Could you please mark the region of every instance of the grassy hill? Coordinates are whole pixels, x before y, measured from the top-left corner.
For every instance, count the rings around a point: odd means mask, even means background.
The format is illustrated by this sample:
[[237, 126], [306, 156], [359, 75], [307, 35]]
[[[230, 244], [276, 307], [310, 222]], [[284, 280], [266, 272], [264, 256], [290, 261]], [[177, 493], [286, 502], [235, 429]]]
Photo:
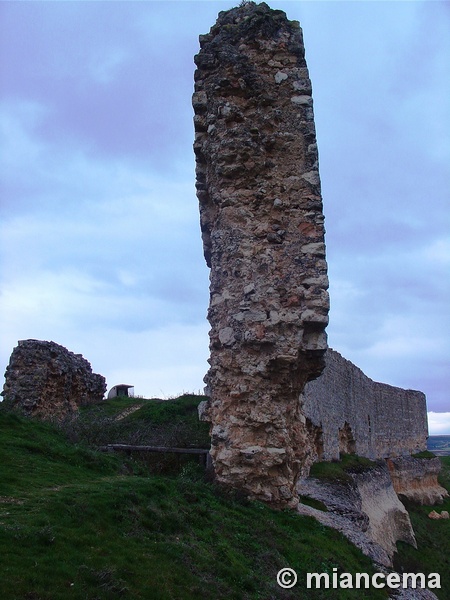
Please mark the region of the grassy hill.
[[[272, 600], [306, 597], [314, 599], [387, 598], [383, 590], [305, 590], [306, 572], [331, 572], [335, 566], [341, 572], [373, 572], [370, 561], [337, 532], [326, 528], [311, 519], [288, 512], [276, 512], [266, 506], [226, 494], [205, 480], [203, 471], [193, 458], [177, 462], [171, 457], [159, 458], [157, 463], [132, 455], [101, 453], [92, 448], [94, 443], [125, 442], [154, 444], [165, 437], [174, 445], [207, 445], [207, 429], [196, 418], [196, 407], [201, 397], [184, 396], [174, 401], [117, 399], [84, 409], [78, 421], [66, 421], [61, 428], [0, 411], [0, 599], [5, 600], [113, 600], [117, 598], [128, 600], [222, 600]], [[282, 590], [276, 583], [276, 572], [288, 566], [298, 571], [299, 581], [292, 590]]]
[[[450, 600], [450, 520], [435, 520], [429, 519], [428, 514], [433, 510], [450, 512], [450, 498], [447, 498], [441, 505], [433, 506], [421, 506], [411, 503], [404, 503], [410, 515], [418, 546], [417, 550], [410, 546], [401, 542], [397, 543], [398, 553], [394, 562], [395, 568], [400, 571], [411, 572], [423, 572], [427, 574], [431, 572], [438, 572], [441, 576], [442, 590], [435, 593], [440, 600]], [[440, 484], [450, 492], [450, 456], [442, 456], [441, 460], [443, 467], [439, 478]]]

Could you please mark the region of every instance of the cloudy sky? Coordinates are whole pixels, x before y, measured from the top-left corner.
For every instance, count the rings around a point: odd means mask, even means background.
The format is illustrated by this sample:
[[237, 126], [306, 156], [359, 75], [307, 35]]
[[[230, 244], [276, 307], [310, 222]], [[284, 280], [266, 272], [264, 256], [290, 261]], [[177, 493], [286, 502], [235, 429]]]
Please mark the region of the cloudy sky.
[[[208, 271], [203, 260], [195, 186], [191, 97], [193, 88], [194, 56], [198, 51], [198, 35], [209, 31], [219, 13], [238, 2], [188, 1], [69, 2], [0, 2], [0, 90], [1, 172], [0, 368], [5, 368], [18, 339], [34, 338], [54, 341], [84, 355], [111, 386], [118, 383], [134, 383], [136, 395], [164, 397], [202, 389], [208, 354]], [[403, 387], [423, 390], [427, 394], [431, 433], [450, 433], [449, 360], [450, 356], [449, 111], [450, 4], [437, 1], [396, 2], [284, 1], [269, 3], [302, 24], [312, 84], [326, 222], [331, 303], [329, 343], [373, 379]]]

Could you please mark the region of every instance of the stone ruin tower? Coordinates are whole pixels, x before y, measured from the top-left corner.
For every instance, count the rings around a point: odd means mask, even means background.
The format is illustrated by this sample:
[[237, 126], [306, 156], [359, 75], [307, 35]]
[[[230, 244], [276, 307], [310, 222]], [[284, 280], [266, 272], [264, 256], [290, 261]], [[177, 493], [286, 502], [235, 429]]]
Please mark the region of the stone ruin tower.
[[197, 191], [205, 258], [210, 269], [210, 368], [205, 380], [210, 399], [203, 417], [211, 422], [212, 460], [217, 481], [277, 507], [294, 507], [298, 502], [296, 483], [302, 467], [309, 459], [309, 440], [298, 397], [308, 381], [319, 376], [324, 366], [329, 303], [322, 205], [310, 81], [305, 60], [301, 28], [297, 21], [289, 21], [283, 11], [270, 9], [266, 4], [249, 2], [220, 14], [209, 34], [200, 36], [201, 50], [196, 57], [195, 90], [193, 95]]
[[51, 341], [29, 339], [19, 341], [12, 353], [5, 374], [5, 383], [1, 394], [4, 398], [1, 406], [8, 410], [15, 410], [27, 416], [49, 419], [60, 419], [79, 410], [80, 406], [100, 402], [103, 398], [106, 388], [105, 378], [101, 375], [93, 373], [90, 363], [80, 354], [74, 354], [64, 347]]

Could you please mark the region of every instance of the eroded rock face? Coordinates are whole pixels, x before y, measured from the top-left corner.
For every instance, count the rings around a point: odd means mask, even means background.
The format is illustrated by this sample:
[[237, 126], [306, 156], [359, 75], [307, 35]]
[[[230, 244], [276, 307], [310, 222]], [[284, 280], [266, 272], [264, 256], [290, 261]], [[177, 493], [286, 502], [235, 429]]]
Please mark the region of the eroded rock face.
[[297, 399], [306, 382], [322, 373], [326, 342], [325, 327], [328, 321], [327, 267], [325, 259], [324, 231], [317, 151], [310, 82], [304, 55], [302, 33], [298, 23], [288, 21], [283, 11], [272, 10], [265, 4], [249, 3], [220, 14], [210, 33], [200, 37], [201, 51], [196, 57], [195, 92], [193, 96], [197, 185], [205, 257], [210, 269], [210, 368], [205, 380], [211, 400], [205, 415], [211, 422], [212, 447], [211, 452], [217, 480], [276, 506], [295, 506], [297, 502], [296, 482], [310, 442]]
[[3, 405], [7, 408], [18, 410], [28, 416], [38, 416], [42, 418], [60, 418], [69, 413], [76, 411], [80, 406], [101, 401], [106, 390], [106, 382], [104, 377], [93, 373], [89, 362], [79, 354], [74, 354], [62, 346], [53, 342], [34, 340], [18, 341], [18, 345], [13, 351], [5, 375], [5, 383], [2, 394], [4, 398]]
[[387, 550], [391, 558], [396, 551], [396, 541], [402, 541], [417, 547], [414, 534], [408, 513], [395, 492], [388, 470], [384, 464], [379, 464], [376, 468], [360, 473], [356, 473], [352, 475], [357, 487], [358, 493], [361, 498], [361, 510], [369, 517], [369, 524], [368, 533], [371, 539]]
[[395, 490], [399, 496], [420, 504], [427, 505], [440, 504], [448, 495], [447, 490], [438, 484], [438, 476], [442, 466], [439, 458], [418, 458], [409, 456], [388, 459], [387, 463], [393, 484]]
[[[417, 547], [414, 533], [408, 513], [395, 492], [386, 464], [382, 461], [370, 468], [349, 474], [351, 479], [348, 483], [341, 480], [330, 481], [311, 478], [300, 479], [299, 491], [302, 496], [320, 500], [327, 508], [330, 513], [319, 514], [317, 510], [312, 514], [324, 523], [340, 530], [374, 560], [386, 566], [391, 566], [397, 542], [402, 541]], [[309, 511], [302, 506], [300, 512], [307, 515]]]

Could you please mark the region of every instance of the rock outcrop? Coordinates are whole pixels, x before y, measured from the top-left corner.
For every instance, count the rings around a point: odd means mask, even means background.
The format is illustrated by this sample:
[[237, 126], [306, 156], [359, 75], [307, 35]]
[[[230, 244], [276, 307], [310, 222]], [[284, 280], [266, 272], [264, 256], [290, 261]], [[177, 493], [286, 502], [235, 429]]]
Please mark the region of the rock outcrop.
[[[333, 526], [342, 532], [376, 562], [391, 567], [393, 555], [396, 551], [396, 542], [403, 541], [416, 547], [416, 541], [408, 513], [396, 494], [386, 464], [382, 460], [374, 467], [350, 474], [348, 483], [341, 480], [332, 481], [309, 478], [301, 479], [299, 483], [299, 491], [302, 496], [321, 501], [329, 509], [328, 517], [315, 513], [314, 516], [319, 517], [324, 524]], [[305, 515], [308, 511], [302, 507], [301, 512]]]
[[315, 460], [338, 460], [340, 453], [352, 453], [373, 459], [405, 456], [426, 450], [426, 442], [428, 435], [426, 400], [425, 395], [419, 391], [407, 390], [372, 381], [357, 367], [330, 348], [325, 357], [326, 367], [319, 378], [307, 384], [300, 400], [303, 412], [306, 418], [312, 441], [311, 446]]
[[[369, 536], [345, 516], [332, 512], [325, 512], [304, 504], [299, 504], [297, 510], [299, 514], [312, 517], [325, 526], [335, 529], [344, 535], [367, 556], [373, 561], [376, 571], [387, 575], [396, 571], [391, 567], [392, 560], [389, 554], [377, 543], [371, 540]], [[411, 587], [411, 581], [408, 588], [390, 589], [388, 592], [390, 598], [397, 600], [438, 600], [437, 596], [427, 588]]]
[[400, 501], [395, 491], [386, 465], [383, 463], [374, 468], [362, 473], [356, 473], [352, 475], [358, 494], [361, 499], [361, 511], [367, 515], [369, 520], [368, 533], [369, 537], [385, 549], [391, 557], [396, 551], [396, 541], [402, 541], [417, 547], [416, 541], [408, 512]]
[[395, 491], [400, 497], [419, 504], [428, 505], [440, 504], [448, 495], [447, 490], [438, 484], [438, 476], [442, 466], [439, 458], [418, 458], [410, 456], [411, 457], [400, 457], [388, 459], [387, 464], [391, 477]]
[[205, 380], [210, 401], [205, 418], [211, 421], [212, 458], [217, 481], [279, 507], [297, 505], [296, 483], [303, 462], [307, 459], [308, 432], [297, 399], [307, 381], [319, 375], [323, 369], [329, 306], [322, 206], [310, 81], [304, 55], [302, 33], [298, 23], [288, 21], [284, 12], [251, 2], [220, 14], [209, 34], [200, 36], [200, 53], [196, 56], [195, 91], [193, 96], [197, 187], [205, 258], [210, 268], [210, 368]]
[[14, 348], [5, 375], [5, 383], [2, 394], [4, 398], [2, 403], [5, 408], [17, 410], [28, 416], [37, 416], [43, 418], [60, 418], [70, 413], [77, 411], [80, 406], [101, 401], [106, 390], [106, 382], [104, 377], [93, 373], [89, 362], [80, 354], [74, 354], [62, 346], [53, 342], [34, 340], [18, 341], [18, 346]]

